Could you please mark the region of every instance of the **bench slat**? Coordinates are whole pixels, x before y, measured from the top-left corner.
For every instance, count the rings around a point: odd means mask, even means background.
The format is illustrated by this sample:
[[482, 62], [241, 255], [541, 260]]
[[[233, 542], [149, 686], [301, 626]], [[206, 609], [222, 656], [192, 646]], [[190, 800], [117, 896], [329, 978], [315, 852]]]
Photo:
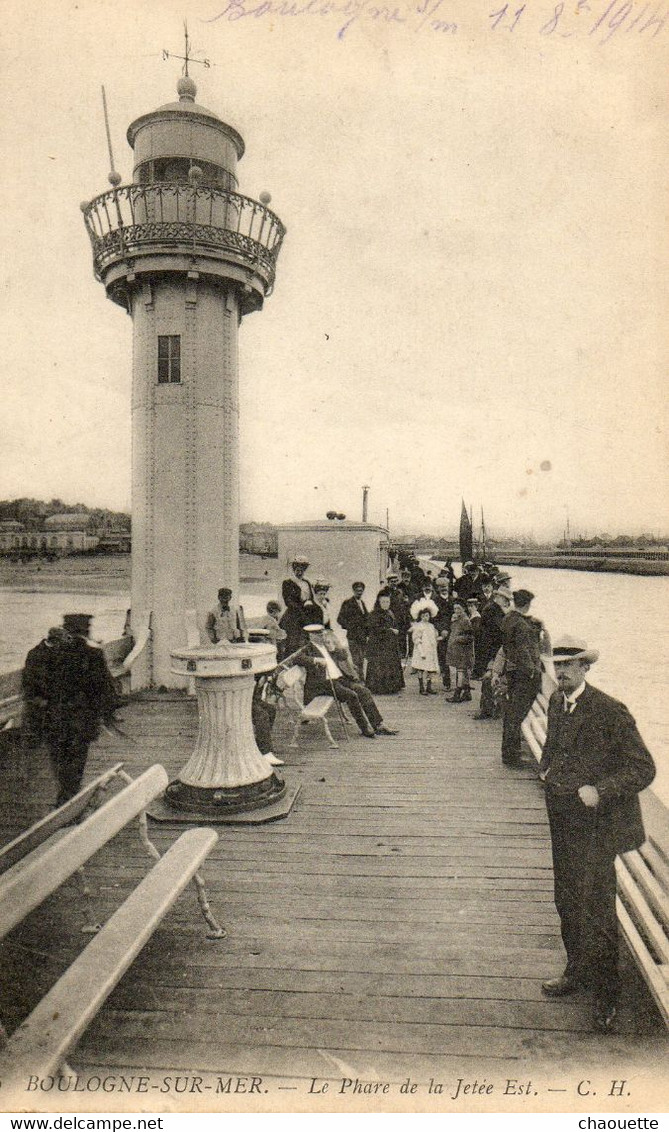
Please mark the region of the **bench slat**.
[[314, 719], [323, 718], [334, 702], [333, 696], [317, 696], [304, 707], [301, 714], [303, 719]]
[[527, 718], [521, 726], [522, 733], [532, 752], [538, 763], [540, 761], [542, 753], [542, 746], [535, 736]]
[[168, 777], [164, 768], [157, 763], [79, 825], [69, 829], [57, 840], [53, 839], [39, 846], [0, 877], [0, 939], [37, 907], [134, 817], [142, 811], [167, 785]]
[[52, 811], [1, 849], [0, 850], [0, 874], [3, 873], [45, 841], [50, 836], [81, 814], [85, 809], [97, 791], [103, 789], [118, 773], [122, 769], [124, 764], [120, 762], [88, 784], [76, 795], [57, 809]]
[[616, 873], [619, 891], [631, 905], [637, 927], [643, 931], [654, 948], [662, 963], [669, 963], [669, 941], [661, 925], [656, 918], [650, 908], [643, 893], [626, 865], [627, 853], [623, 858], [616, 858]]
[[218, 840], [216, 832], [206, 827], [186, 831], [172, 846], [119, 909], [113, 914], [102, 929], [9, 1040], [3, 1055], [3, 1088], [10, 1092], [24, 1085], [27, 1072], [42, 1077], [54, 1074], [62, 1065], [74, 1045], [184, 888]]
[[654, 915], [662, 922], [665, 933], [669, 930], [669, 896], [658, 881], [653, 875], [640, 852], [632, 852], [624, 856], [625, 863], [639, 886], [643, 891], [646, 899], [652, 907]]
[[663, 974], [663, 968], [658, 966], [633, 922], [627, 910], [621, 900], [617, 897], [617, 915], [624, 936], [642, 972], [665, 1023], [669, 1028], [669, 987]]
[[642, 856], [647, 863], [651, 871], [667, 893], [669, 893], [669, 869], [664, 858], [650, 840], [646, 841], [639, 850]]

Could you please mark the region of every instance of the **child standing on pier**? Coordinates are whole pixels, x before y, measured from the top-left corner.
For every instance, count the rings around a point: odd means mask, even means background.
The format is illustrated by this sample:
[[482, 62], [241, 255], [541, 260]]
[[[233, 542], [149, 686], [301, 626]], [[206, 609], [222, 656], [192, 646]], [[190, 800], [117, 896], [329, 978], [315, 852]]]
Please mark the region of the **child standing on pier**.
[[430, 608], [424, 607], [418, 612], [418, 618], [411, 626], [411, 631], [413, 646], [411, 661], [413, 671], [418, 672], [419, 678], [419, 694], [424, 695], [438, 694], [432, 687], [432, 678], [437, 676], [439, 671], [439, 664], [437, 650], [437, 632], [431, 618]]

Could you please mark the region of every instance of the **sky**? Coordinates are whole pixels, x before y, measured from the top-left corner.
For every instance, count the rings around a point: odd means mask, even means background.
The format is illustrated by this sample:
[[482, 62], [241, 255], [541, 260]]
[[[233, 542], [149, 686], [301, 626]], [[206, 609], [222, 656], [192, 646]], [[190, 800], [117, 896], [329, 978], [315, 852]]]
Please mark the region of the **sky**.
[[191, 68], [200, 101], [242, 132], [247, 150], [238, 170], [241, 191], [256, 198], [265, 190], [287, 229], [272, 297], [240, 327], [241, 519], [276, 522], [321, 518], [330, 508], [360, 519], [363, 483], [370, 486], [370, 518], [399, 531], [449, 532], [457, 527], [461, 498], [485, 513], [487, 532], [561, 538], [568, 515], [572, 533], [667, 531], [667, 133], [666, 120], [669, 5], [638, 0], [528, 0], [523, 6], [483, 0], [399, 0], [375, 7], [367, 0], [87, 0], [75, 3], [22, 1], [4, 7], [2, 48], [2, 265], [4, 381], [0, 499], [27, 495], [129, 510], [131, 322], [95, 280], [79, 203], [106, 190], [109, 167], [99, 90], [106, 86], [116, 167], [127, 184], [133, 167], [124, 131], [131, 120], [172, 99], [181, 66], [161, 51], [182, 52], [185, 17], [194, 47], [212, 66]]

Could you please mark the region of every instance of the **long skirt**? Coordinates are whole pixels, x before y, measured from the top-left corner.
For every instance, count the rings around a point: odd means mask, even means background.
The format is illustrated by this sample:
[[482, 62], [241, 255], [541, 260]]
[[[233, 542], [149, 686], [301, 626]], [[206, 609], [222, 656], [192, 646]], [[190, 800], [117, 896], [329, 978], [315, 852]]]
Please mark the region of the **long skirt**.
[[386, 630], [381, 633], [370, 635], [367, 644], [367, 666], [365, 682], [368, 689], [374, 694], [393, 694], [399, 691], [405, 686], [398, 645], [398, 638], [390, 631]]

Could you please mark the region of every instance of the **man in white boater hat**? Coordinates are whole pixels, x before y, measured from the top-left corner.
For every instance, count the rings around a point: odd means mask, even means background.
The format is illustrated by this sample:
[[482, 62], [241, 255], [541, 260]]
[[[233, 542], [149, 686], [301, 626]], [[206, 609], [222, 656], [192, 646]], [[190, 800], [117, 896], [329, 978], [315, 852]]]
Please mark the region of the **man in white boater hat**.
[[304, 704], [308, 703], [318, 695], [333, 695], [348, 706], [361, 733], [367, 738], [396, 735], [398, 732], [387, 727], [371, 693], [361, 681], [347, 649], [340, 646], [334, 633], [326, 631], [321, 623], [314, 623], [304, 627], [306, 642], [302, 650], [291, 658], [293, 662], [305, 668], [306, 676], [304, 691]]
[[545, 785], [553, 855], [555, 901], [568, 962], [562, 975], [542, 983], [543, 992], [550, 997], [562, 997], [585, 985], [594, 988], [594, 1026], [601, 1031], [609, 1032], [616, 1014], [619, 989], [615, 855], [640, 847], [645, 838], [638, 795], [654, 779], [655, 765], [626, 706], [585, 682], [586, 673], [600, 655], [579, 638], [564, 636], [554, 644], [553, 659], [558, 687], [549, 701], [547, 736], [539, 769]]

